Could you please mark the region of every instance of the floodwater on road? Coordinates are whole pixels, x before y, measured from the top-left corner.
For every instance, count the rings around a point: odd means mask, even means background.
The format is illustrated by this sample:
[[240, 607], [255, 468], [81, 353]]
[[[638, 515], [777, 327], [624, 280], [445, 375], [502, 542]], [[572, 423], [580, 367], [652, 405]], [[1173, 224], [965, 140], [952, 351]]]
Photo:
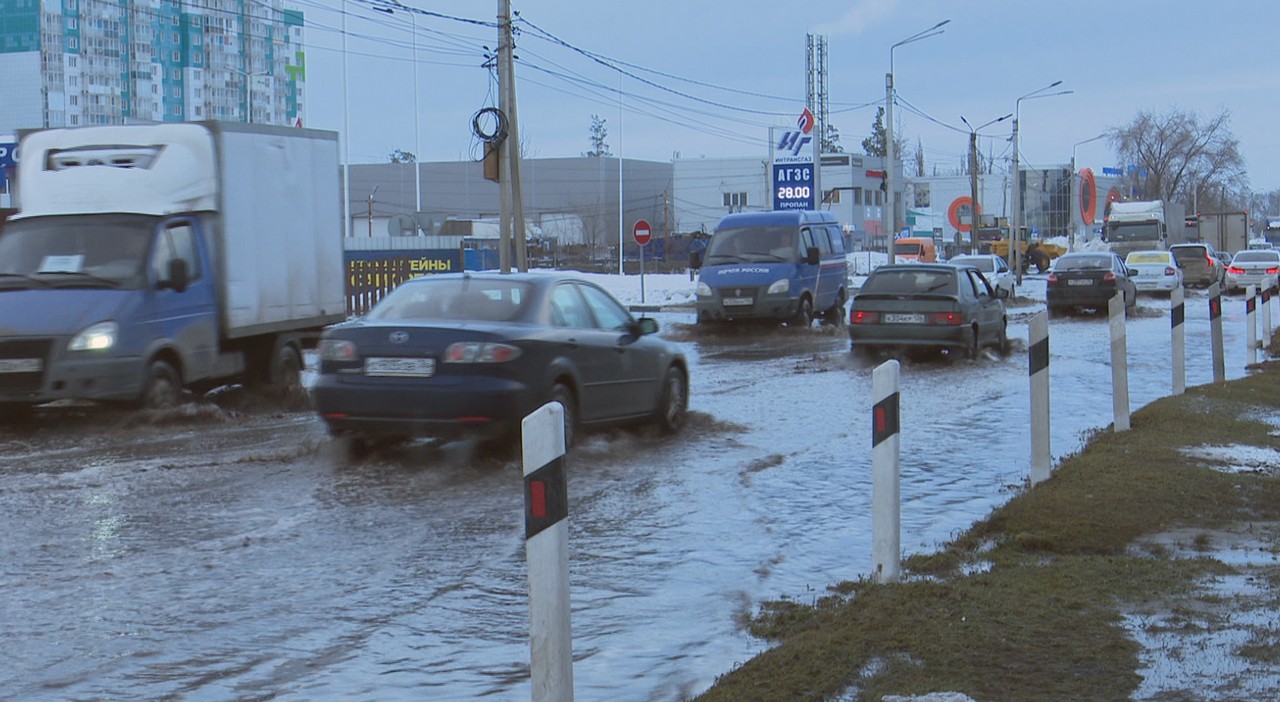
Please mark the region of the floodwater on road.
[[[520, 466], [472, 456], [468, 444], [409, 444], [352, 460], [326, 437], [322, 424], [307, 413], [188, 411], [143, 421], [110, 414], [53, 414], [36, 424], [0, 429], [0, 582], [6, 635], [0, 643], [0, 697], [16, 699], [415, 699], [529, 699], [528, 609]], [[645, 429], [588, 433], [568, 457], [570, 570], [575, 686], [579, 699], [675, 701], [691, 697], [768, 645], [745, 634], [744, 623], [762, 600], [788, 598], [809, 603], [838, 581], [865, 577], [870, 570], [870, 376], [876, 362], [851, 357], [843, 329], [755, 329], [712, 333], [693, 327], [690, 312], [658, 313], [666, 334], [684, 344], [691, 361], [691, 421], [683, 435], [667, 438]], [[1023, 485], [1029, 470], [1026, 323], [1042, 305], [1010, 307], [1014, 353], [968, 361], [902, 361], [902, 543], [905, 554], [928, 551], [986, 515]], [[1059, 459], [1111, 422], [1110, 336], [1106, 317], [1081, 315], [1050, 320], [1052, 449]], [[1127, 324], [1132, 408], [1170, 392], [1168, 300], [1145, 298]], [[1186, 313], [1188, 386], [1211, 381], [1207, 298], [1192, 291]], [[1245, 373], [1244, 302], [1229, 297], [1224, 304], [1228, 378]]]

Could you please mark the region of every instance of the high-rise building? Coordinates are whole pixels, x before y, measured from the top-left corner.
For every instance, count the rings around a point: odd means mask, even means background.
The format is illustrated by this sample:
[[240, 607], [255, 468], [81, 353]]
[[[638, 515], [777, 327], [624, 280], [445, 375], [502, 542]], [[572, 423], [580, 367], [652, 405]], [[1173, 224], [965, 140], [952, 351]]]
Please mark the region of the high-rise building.
[[305, 71], [302, 11], [286, 8], [283, 0], [0, 0], [0, 75], [4, 75], [4, 88], [0, 96], [0, 135], [25, 128], [115, 124], [152, 121], [219, 120], [291, 125], [303, 123]]

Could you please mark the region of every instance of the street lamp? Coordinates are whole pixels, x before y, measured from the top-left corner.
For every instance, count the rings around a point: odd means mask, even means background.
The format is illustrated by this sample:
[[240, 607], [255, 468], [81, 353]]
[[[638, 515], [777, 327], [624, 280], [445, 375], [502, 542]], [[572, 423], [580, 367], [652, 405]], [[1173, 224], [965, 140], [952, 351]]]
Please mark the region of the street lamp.
[[1015, 110], [1012, 128], [1013, 152], [1012, 183], [1012, 213], [1013, 221], [1011, 222], [1008, 253], [1009, 265], [1016, 271], [1017, 285], [1022, 283], [1021, 252], [1020, 248], [1022, 221], [1023, 215], [1022, 211], [1019, 157], [1019, 139], [1018, 135], [1020, 104], [1023, 100], [1049, 97], [1073, 93], [1075, 91], [1067, 90], [1050, 93], [1043, 92], [1059, 85], [1064, 81], [1059, 80], [1048, 85], [1017, 98], [1015, 102]]
[[271, 77], [273, 73], [267, 72], [251, 72], [231, 66], [225, 66], [226, 69], [240, 75], [243, 79], [245, 100], [246, 104], [246, 123], [253, 123], [253, 106], [251, 84], [252, 77]]
[[894, 166], [896, 158], [893, 131], [893, 96], [894, 92], [893, 69], [893, 52], [897, 47], [944, 33], [943, 27], [952, 20], [948, 19], [892, 45], [890, 49], [889, 71], [886, 75], [885, 144], [886, 161], [885, 168], [885, 209], [882, 215], [882, 222], [889, 248], [889, 262], [894, 264], [895, 258], [892, 248], [892, 238], [896, 230], [894, 194], [895, 190]]
[[970, 253], [976, 253], [979, 218], [978, 181], [977, 132], [981, 129], [1009, 118], [1013, 115], [1011, 113], [985, 123], [975, 129], [962, 114], [960, 118], [963, 123], [970, 128], [969, 153], [969, 162], [971, 193], [970, 212], [971, 210], [969, 237]]
[[[1077, 198], [1076, 189], [1077, 174], [1076, 169], [1076, 150], [1078, 146], [1105, 138], [1107, 134], [1103, 133], [1093, 137], [1073, 144], [1070, 169], [1069, 192], [1069, 215], [1068, 222], [1073, 223], [1075, 219], [1076, 203]], [[1069, 233], [1069, 250], [1074, 250], [1077, 227], [1072, 223]], [[1092, 226], [1093, 222], [1085, 222], [1081, 222], [1086, 226]]]

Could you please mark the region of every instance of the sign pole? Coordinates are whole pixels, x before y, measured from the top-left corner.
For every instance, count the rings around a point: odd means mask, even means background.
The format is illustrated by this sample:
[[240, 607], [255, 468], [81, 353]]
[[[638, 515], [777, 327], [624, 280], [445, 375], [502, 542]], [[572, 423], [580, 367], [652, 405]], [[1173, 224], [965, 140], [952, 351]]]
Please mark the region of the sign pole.
[[645, 303], [644, 253], [645, 248], [651, 239], [651, 228], [648, 222], [644, 218], [636, 221], [633, 227], [633, 237], [639, 248], [640, 270], [641, 304]]

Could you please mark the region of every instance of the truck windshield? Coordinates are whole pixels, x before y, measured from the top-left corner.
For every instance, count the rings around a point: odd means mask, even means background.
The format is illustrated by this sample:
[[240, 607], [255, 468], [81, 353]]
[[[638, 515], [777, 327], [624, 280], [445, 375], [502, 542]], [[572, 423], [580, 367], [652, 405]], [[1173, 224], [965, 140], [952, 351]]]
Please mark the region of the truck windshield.
[[1149, 222], [1141, 223], [1114, 223], [1110, 225], [1109, 242], [1156, 241], [1160, 239], [1160, 231], [1158, 223]]
[[105, 215], [97, 214], [92, 216], [63, 216], [13, 220], [7, 223], [0, 241], [0, 284], [11, 286], [15, 280], [38, 280], [41, 285], [81, 287], [141, 287], [145, 282], [145, 263], [149, 243], [156, 224], [156, 217], [125, 214]]
[[893, 248], [893, 253], [897, 255], [913, 255], [918, 256], [922, 254], [923, 247], [920, 243], [894, 243]]

